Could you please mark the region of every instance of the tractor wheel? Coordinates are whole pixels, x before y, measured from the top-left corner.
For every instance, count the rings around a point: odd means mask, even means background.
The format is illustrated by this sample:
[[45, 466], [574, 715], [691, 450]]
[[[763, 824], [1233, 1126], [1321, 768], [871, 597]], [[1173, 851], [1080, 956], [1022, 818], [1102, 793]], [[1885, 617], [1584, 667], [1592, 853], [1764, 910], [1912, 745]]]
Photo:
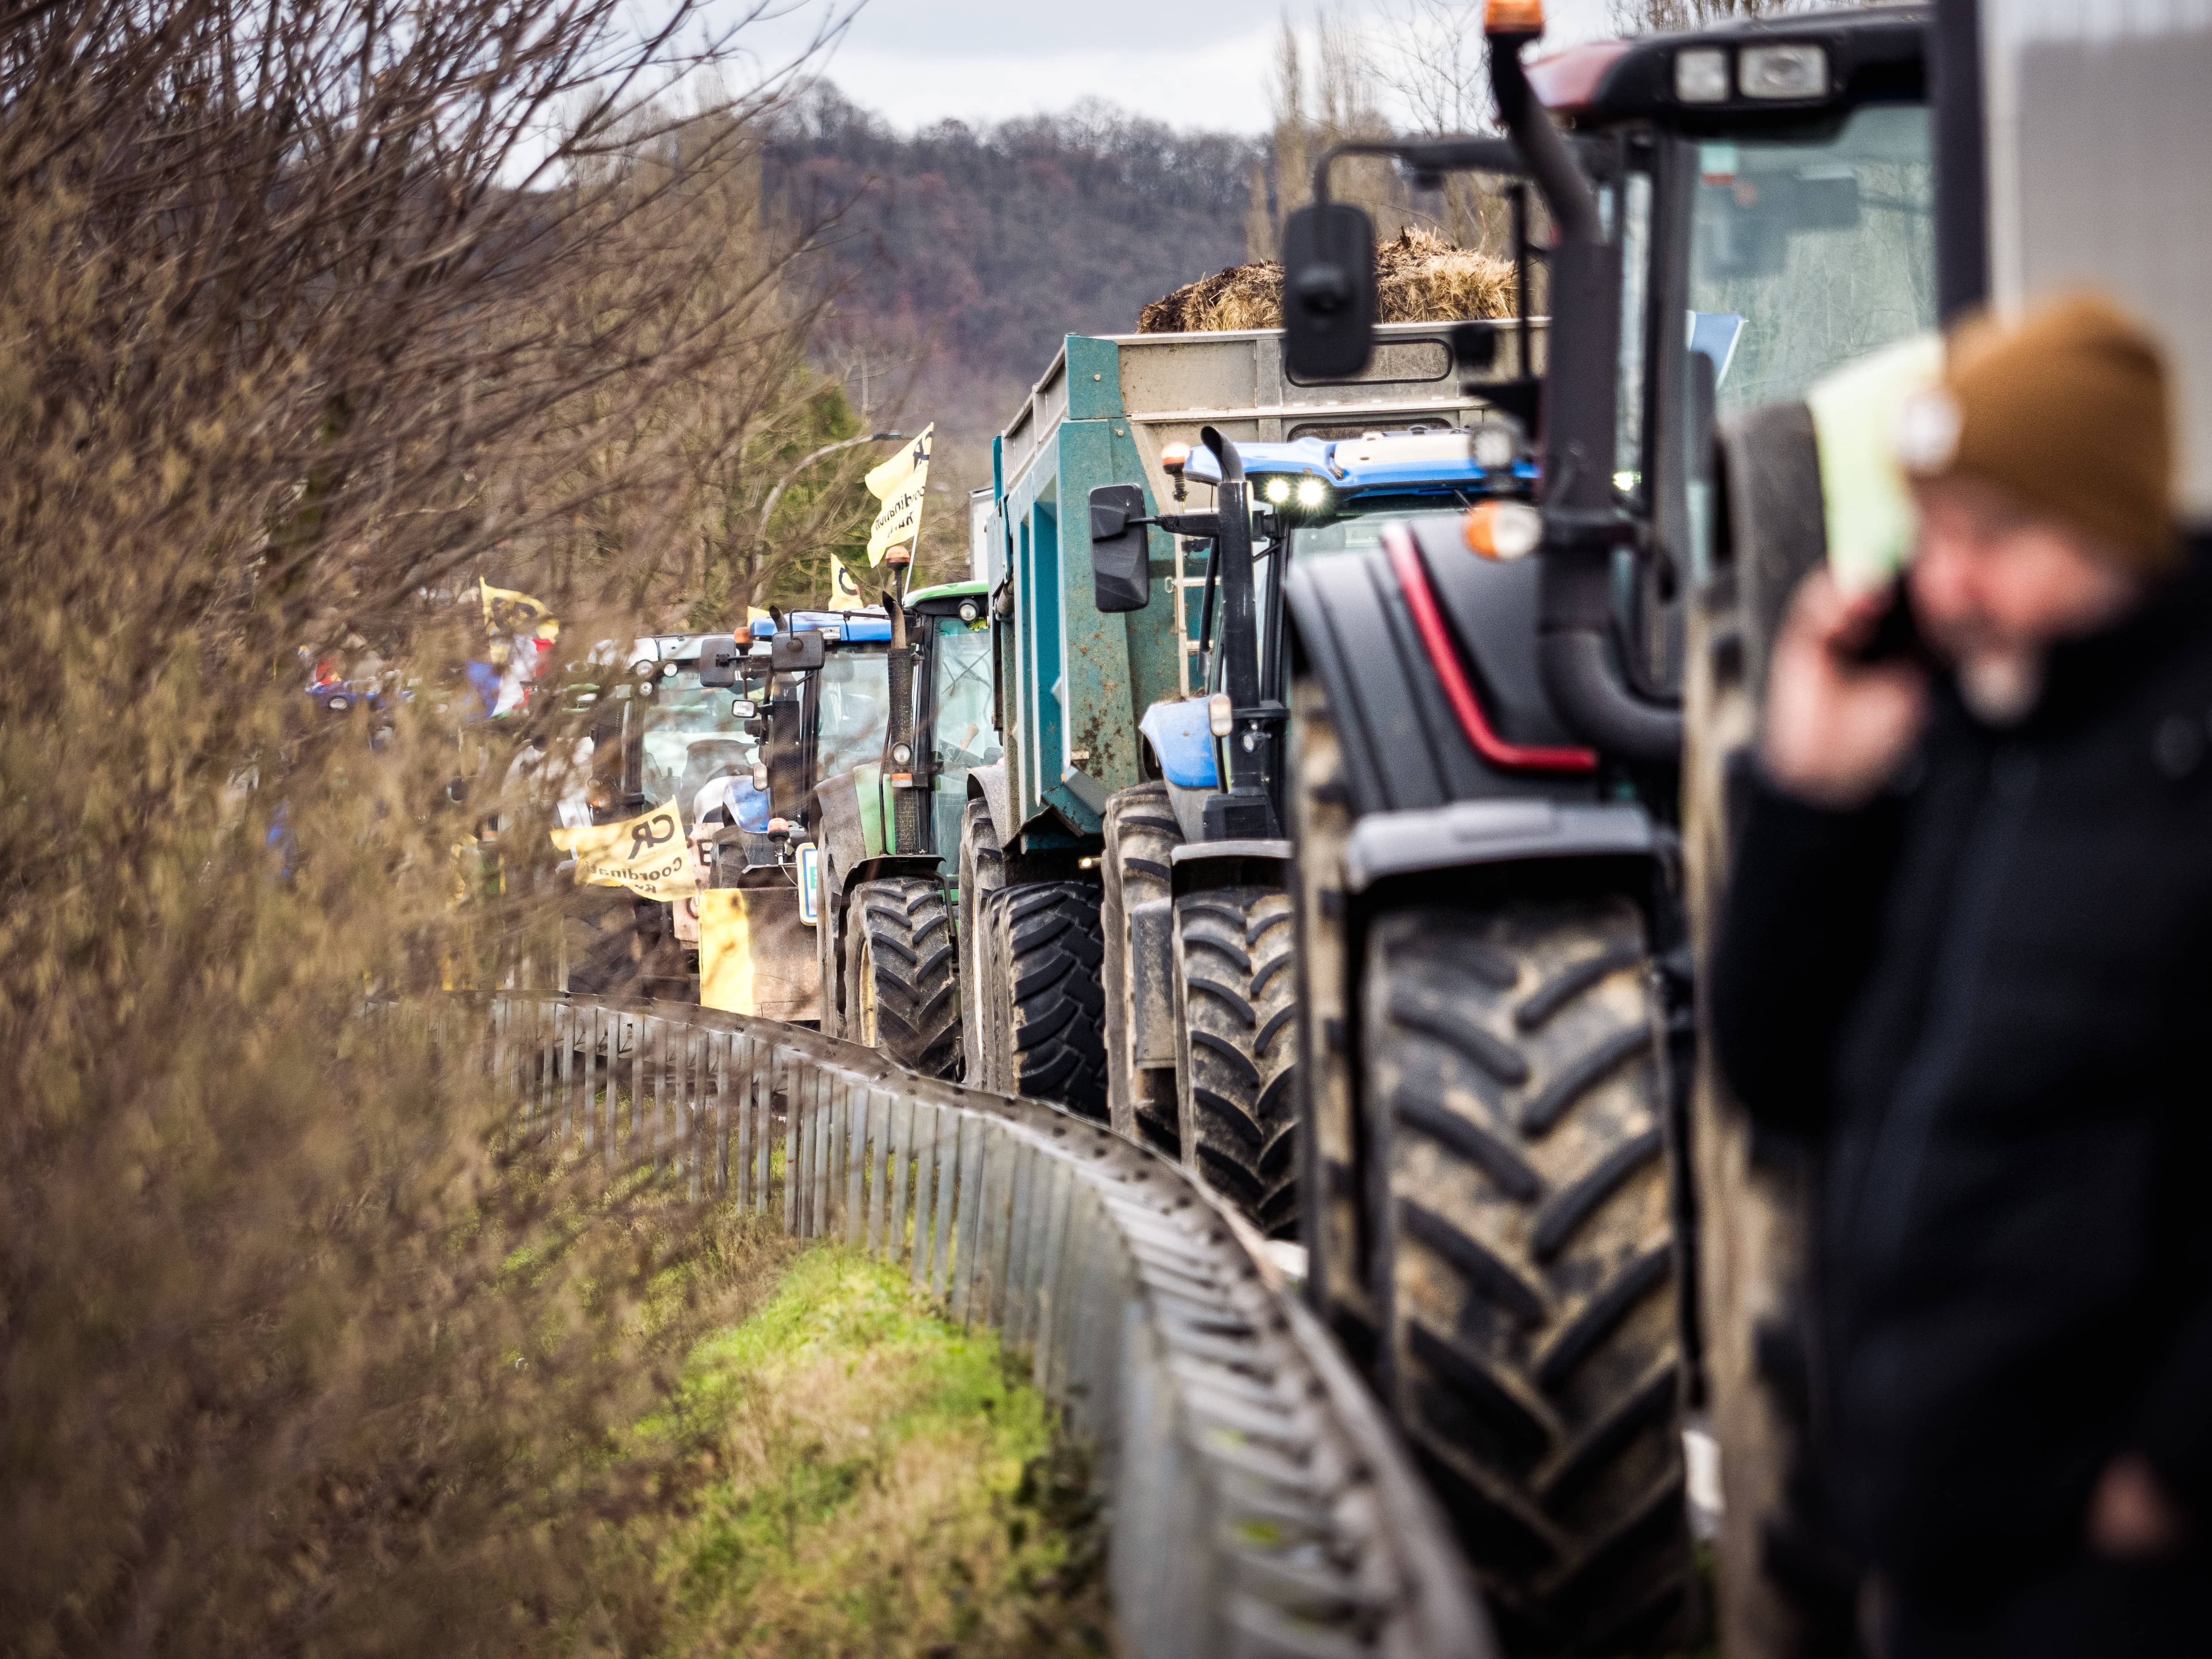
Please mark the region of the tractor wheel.
[[1273, 889], [1239, 886], [1192, 893], [1176, 901], [1173, 915], [1174, 986], [1177, 1030], [1177, 1085], [1181, 1138], [1185, 1160], [1272, 1237], [1295, 1238], [1297, 1230], [1295, 1118], [1296, 1054], [1293, 920], [1289, 896]]
[[1354, 822], [1340, 742], [1321, 683], [1310, 675], [1300, 675], [1293, 683], [1290, 806], [1297, 857], [1294, 890], [1299, 1042], [1297, 1121], [1302, 1235], [1309, 1251], [1308, 1297], [1364, 1375], [1373, 1381], [1382, 1318], [1374, 1302], [1365, 1249], [1372, 1231], [1366, 1218], [1365, 1143], [1357, 1127], [1353, 1042], [1358, 1028], [1353, 1001], [1357, 965], [1346, 930], [1341, 858]]
[[991, 1002], [980, 971], [985, 960], [985, 898], [1004, 887], [1004, 854], [985, 801], [971, 799], [963, 809], [958, 854], [959, 911], [957, 941], [963, 1079], [972, 1085], [998, 1089], [1003, 1085], [986, 1079], [987, 1027]]
[[845, 1030], [854, 1042], [876, 1048], [904, 1067], [929, 1078], [948, 1078], [956, 1070], [960, 1056], [960, 986], [951, 921], [940, 883], [932, 879], [904, 878], [869, 881], [853, 890], [846, 903]]
[[995, 935], [989, 947], [997, 982], [986, 984], [984, 994], [995, 1004], [992, 1025], [994, 1053], [986, 1065], [991, 1088], [1056, 1102], [1103, 1121], [1107, 1113], [1103, 976], [1103, 945], [1099, 888], [1089, 883], [1056, 880], [1003, 889], [991, 898], [983, 926]]
[[1175, 1078], [1166, 1066], [1139, 1067], [1133, 1046], [1134, 978], [1132, 963], [1131, 911], [1135, 905], [1170, 897], [1170, 854], [1182, 838], [1163, 781], [1139, 783], [1109, 798], [1103, 819], [1104, 851], [1101, 861], [1103, 890], [1104, 1038], [1108, 1057], [1109, 1118], [1115, 1127], [1174, 1157], [1180, 1153]]
[[1689, 1634], [1697, 1613], [1681, 1445], [1682, 1357], [1659, 1030], [1642, 912], [1626, 895], [1587, 893], [1503, 898], [1486, 907], [1388, 912], [1369, 927], [1362, 1000], [1362, 1062], [1370, 1158], [1388, 1184], [1374, 1266], [1385, 1320], [1382, 1388], [1475, 1562], [1510, 1651], [1599, 1656], [1667, 1651]]

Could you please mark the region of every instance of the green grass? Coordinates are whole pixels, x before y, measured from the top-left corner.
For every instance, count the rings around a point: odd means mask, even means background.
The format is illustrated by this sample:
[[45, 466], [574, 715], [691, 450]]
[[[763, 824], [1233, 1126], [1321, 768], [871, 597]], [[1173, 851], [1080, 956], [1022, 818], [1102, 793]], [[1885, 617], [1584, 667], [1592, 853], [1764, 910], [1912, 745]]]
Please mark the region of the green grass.
[[672, 1607], [665, 1651], [692, 1654], [902, 1656], [1104, 1653], [1108, 1649], [1098, 1528], [1081, 1452], [1059, 1437], [1051, 1408], [1003, 1357], [995, 1332], [965, 1333], [934, 1316], [899, 1272], [837, 1246], [820, 1246], [796, 1257], [763, 1306], [693, 1352], [675, 1413], [714, 1449], [716, 1477], [660, 1556]]

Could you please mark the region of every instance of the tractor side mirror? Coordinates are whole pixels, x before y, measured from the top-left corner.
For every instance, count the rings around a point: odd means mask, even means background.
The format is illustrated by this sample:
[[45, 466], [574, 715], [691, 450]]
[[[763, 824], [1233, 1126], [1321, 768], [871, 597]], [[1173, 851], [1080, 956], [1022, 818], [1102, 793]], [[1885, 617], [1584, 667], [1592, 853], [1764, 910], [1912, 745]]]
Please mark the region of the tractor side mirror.
[[771, 647], [771, 666], [776, 673], [811, 672], [821, 669], [825, 662], [825, 650], [823, 635], [817, 629], [793, 633], [779, 633], [774, 637]]
[[1297, 383], [1350, 379], [1364, 371], [1371, 358], [1377, 303], [1373, 225], [1365, 211], [1350, 204], [1324, 203], [1301, 209], [1288, 218], [1282, 238], [1284, 354], [1288, 376]]
[[733, 700], [730, 709], [732, 718], [739, 720], [751, 720], [757, 715], [757, 706], [752, 700], [744, 697], [739, 697]]
[[1094, 603], [1098, 611], [1107, 614], [1143, 611], [1150, 602], [1149, 549], [1142, 489], [1131, 483], [1096, 486], [1089, 495]]
[[732, 688], [738, 681], [739, 653], [733, 635], [709, 635], [702, 641], [698, 672], [702, 687], [710, 689]]

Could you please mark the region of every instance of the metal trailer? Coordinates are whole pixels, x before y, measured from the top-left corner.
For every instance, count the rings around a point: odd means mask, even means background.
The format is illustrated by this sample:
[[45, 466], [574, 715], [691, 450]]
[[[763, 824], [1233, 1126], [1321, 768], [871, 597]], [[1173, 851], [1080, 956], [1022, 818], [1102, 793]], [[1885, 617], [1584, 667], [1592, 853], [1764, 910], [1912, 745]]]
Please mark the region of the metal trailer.
[[[986, 546], [993, 586], [1005, 763], [975, 772], [962, 854], [963, 924], [983, 992], [965, 1003], [969, 1077], [987, 1085], [1063, 1099], [1180, 1156], [1279, 1235], [1295, 1227], [1287, 840], [1283, 836], [1282, 580], [1286, 562], [1344, 539], [1370, 513], [1527, 488], [1507, 423], [1452, 380], [1454, 325], [1388, 325], [1375, 364], [1357, 385], [1313, 392], [1285, 377], [1279, 331], [1070, 338], [998, 446]], [[1531, 360], [1540, 324], [1522, 319], [1464, 325]], [[1212, 492], [1212, 510], [1186, 504], [1194, 484]]]
[[[1419, 174], [1469, 168], [1524, 174], [1542, 191], [1559, 234], [1546, 256], [1553, 334], [1542, 386], [1528, 388], [1544, 471], [1537, 514], [1394, 526], [1376, 551], [1305, 565], [1290, 579], [1306, 1225], [1315, 1304], [1366, 1365], [1455, 1516], [1510, 1645], [1527, 1651], [1664, 1651], [1696, 1616], [1680, 1433], [1686, 1411], [1711, 1398], [1723, 1430], [1724, 1594], [1754, 1561], [1769, 1573], [1756, 1617], [1817, 1643], [1850, 1633], [1850, 1564], [1838, 1558], [1808, 1471], [1791, 1468], [1802, 1389], [1790, 1305], [1789, 1157], [1717, 1115], [1708, 1076], [1692, 1121], [1692, 941], [1714, 846], [1693, 806], [1686, 884], [1680, 812], [1685, 684], [1692, 711], [1688, 799], [1726, 794], [1698, 728], [1740, 744], [1749, 726], [1699, 708], [1701, 673], [1760, 674], [1784, 573], [1746, 553], [1747, 516], [1772, 512], [1771, 466], [1741, 441], [1764, 402], [1797, 396], [1824, 369], [1936, 321], [1933, 140], [1925, 91], [1924, 12], [1890, 7], [1582, 46], [1526, 68], [1528, 6], [1492, 7], [1492, 82], [1509, 137], [1389, 146]], [[1285, 229], [1291, 355], [1309, 377], [1356, 364], [1364, 349], [1364, 220], [1327, 198], [1324, 158], [1311, 210]], [[1726, 1276], [1748, 1258], [1778, 1265], [1759, 1305]], [[1776, 549], [1805, 525], [1768, 517]]]

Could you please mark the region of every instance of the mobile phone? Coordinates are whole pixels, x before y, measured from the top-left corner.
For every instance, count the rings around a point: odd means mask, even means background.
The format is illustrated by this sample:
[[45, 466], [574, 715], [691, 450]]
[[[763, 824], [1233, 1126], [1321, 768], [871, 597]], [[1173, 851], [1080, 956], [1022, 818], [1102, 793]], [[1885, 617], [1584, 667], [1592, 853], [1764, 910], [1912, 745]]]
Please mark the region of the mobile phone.
[[1934, 659], [1918, 629], [1906, 581], [1901, 575], [1893, 578], [1887, 586], [1887, 603], [1871, 635], [1858, 647], [1844, 653], [1850, 660], [1864, 665], [1905, 659], [1927, 665]]

